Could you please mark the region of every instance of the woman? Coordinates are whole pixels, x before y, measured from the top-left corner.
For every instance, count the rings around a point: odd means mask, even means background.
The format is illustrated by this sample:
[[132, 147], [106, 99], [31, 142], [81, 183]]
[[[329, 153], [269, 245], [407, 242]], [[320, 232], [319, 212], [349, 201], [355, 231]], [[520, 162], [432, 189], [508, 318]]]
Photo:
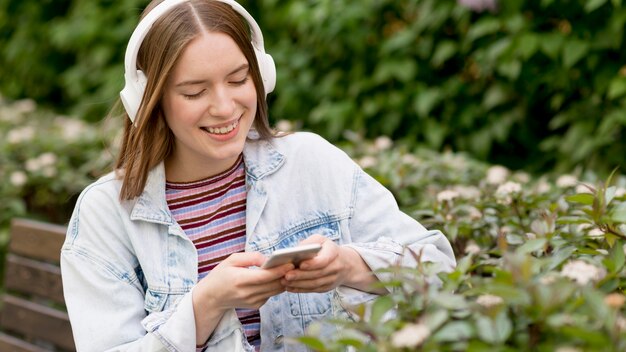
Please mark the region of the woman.
[[[306, 350], [302, 345], [286, 344], [284, 337], [302, 336], [310, 322], [344, 312], [345, 306], [361, 303], [386, 292], [375, 284], [380, 277], [371, 272], [394, 263], [416, 266], [412, 255], [403, 256], [406, 247], [421, 253], [422, 260], [440, 264], [440, 270], [449, 270], [456, 264], [449, 242], [439, 231], [429, 231], [399, 210], [391, 194], [354, 164], [348, 156], [318, 136], [306, 132], [277, 136], [269, 129], [265, 95], [273, 89], [275, 75], [272, 58], [264, 53], [261, 33], [253, 19], [239, 5], [229, 0], [153, 0], [130, 40], [126, 60], [126, 86], [121, 94], [128, 117], [116, 170], [83, 190], [71, 219], [61, 257], [65, 297], [78, 351], [124, 350], [145, 351], [251, 351]], [[322, 251], [296, 268], [291, 263], [268, 269], [260, 268], [273, 250], [311, 243], [321, 243]]]

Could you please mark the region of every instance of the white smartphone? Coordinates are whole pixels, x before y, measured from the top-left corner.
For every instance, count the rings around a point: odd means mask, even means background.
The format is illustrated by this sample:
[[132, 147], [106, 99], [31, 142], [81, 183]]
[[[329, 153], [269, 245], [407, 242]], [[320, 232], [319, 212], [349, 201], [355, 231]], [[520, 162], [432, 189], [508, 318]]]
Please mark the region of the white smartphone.
[[272, 254], [265, 262], [262, 266], [262, 268], [269, 268], [288, 263], [293, 263], [297, 268], [301, 261], [315, 257], [322, 247], [318, 242], [314, 244], [309, 244], [288, 248], [276, 250]]

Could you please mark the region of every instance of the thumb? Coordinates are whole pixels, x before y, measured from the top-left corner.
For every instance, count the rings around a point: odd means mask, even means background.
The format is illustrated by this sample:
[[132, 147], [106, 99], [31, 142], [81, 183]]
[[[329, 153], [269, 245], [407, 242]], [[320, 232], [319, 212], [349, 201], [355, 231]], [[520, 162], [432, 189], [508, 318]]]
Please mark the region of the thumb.
[[233, 253], [225, 260], [229, 265], [238, 267], [261, 266], [267, 258], [259, 252], [241, 252], [239, 253]]
[[322, 244], [328, 239], [324, 236], [319, 234], [315, 234], [299, 242], [299, 245], [307, 244], [311, 244], [316, 243]]

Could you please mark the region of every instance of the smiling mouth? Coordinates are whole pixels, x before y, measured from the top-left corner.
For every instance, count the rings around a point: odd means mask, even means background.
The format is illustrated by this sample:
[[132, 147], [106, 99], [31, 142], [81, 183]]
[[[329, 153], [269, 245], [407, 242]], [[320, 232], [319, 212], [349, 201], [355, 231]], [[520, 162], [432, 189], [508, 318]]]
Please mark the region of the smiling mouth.
[[235, 129], [238, 125], [240, 120], [238, 119], [229, 125], [221, 127], [202, 127], [202, 129], [212, 134], [223, 135], [223, 134], [227, 134]]

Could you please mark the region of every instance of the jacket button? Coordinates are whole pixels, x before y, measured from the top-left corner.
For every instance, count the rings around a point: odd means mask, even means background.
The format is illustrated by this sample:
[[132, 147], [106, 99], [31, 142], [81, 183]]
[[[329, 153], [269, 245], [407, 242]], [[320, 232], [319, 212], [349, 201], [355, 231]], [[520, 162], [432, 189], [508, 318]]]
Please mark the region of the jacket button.
[[279, 335], [275, 338], [274, 343], [275, 345], [279, 345], [283, 343], [284, 337], [283, 335]]

